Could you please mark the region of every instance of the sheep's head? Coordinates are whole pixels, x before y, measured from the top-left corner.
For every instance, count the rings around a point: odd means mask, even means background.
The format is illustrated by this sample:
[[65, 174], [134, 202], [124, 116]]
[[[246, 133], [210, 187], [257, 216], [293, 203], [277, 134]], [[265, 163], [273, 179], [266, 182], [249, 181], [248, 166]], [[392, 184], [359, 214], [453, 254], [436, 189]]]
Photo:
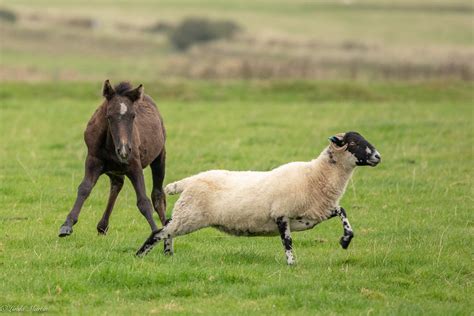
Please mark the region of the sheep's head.
[[329, 138], [331, 144], [330, 146], [335, 155], [339, 156], [346, 164], [354, 166], [376, 166], [381, 161], [381, 157], [379, 153], [363, 136], [356, 132], [348, 132], [344, 133], [338, 134]]

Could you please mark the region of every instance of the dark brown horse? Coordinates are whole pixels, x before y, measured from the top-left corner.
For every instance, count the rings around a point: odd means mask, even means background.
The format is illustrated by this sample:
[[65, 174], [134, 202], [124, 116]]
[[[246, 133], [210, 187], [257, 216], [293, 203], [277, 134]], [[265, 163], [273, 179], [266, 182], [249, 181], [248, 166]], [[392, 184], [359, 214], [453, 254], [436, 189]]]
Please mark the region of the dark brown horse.
[[76, 223], [83, 204], [89, 195], [100, 175], [107, 174], [110, 179], [111, 186], [109, 200], [102, 218], [97, 225], [98, 234], [107, 234], [109, 218], [115, 202], [124, 182], [124, 176], [128, 177], [132, 183], [136, 192], [138, 208], [148, 222], [152, 231], [157, 231], [157, 226], [152, 217], [153, 210], [152, 204], [146, 195], [145, 183], [142, 169], [149, 165], [152, 169], [153, 183], [151, 198], [155, 210], [158, 214], [163, 226], [166, 220], [165, 215], [166, 202], [162, 187], [165, 171], [165, 130], [161, 115], [151, 97], [144, 95], [142, 84], [133, 90], [129, 83], [123, 82], [113, 88], [106, 79], [102, 92], [105, 99], [101, 106], [97, 109], [88, 123], [84, 136], [88, 151], [85, 163], [85, 176], [78, 188], [77, 197], [73, 207], [59, 231], [60, 238], [72, 234], [72, 226]]

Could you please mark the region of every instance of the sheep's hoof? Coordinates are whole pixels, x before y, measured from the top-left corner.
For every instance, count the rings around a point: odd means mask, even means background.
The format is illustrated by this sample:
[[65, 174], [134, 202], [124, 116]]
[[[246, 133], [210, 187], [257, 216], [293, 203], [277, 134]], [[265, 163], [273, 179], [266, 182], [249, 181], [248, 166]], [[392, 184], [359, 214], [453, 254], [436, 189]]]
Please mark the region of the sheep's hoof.
[[347, 249], [348, 248], [352, 238], [352, 236], [342, 236], [340, 240], [340, 244], [343, 249]]
[[61, 237], [65, 237], [71, 235], [73, 231], [72, 227], [68, 226], [63, 226], [60, 228], [59, 235], [57, 236]]
[[151, 249], [149, 248], [151, 248], [148, 244], [144, 244], [136, 253], [135, 256], [141, 258], [139, 257], [144, 257]]

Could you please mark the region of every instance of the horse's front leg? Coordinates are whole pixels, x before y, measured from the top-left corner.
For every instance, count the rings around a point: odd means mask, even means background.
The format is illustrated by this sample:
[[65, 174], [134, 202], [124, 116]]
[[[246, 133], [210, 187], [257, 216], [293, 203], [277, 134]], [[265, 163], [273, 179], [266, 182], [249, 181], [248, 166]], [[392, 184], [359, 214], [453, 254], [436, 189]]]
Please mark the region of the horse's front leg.
[[127, 173], [127, 176], [131, 181], [136, 193], [137, 201], [137, 207], [148, 222], [152, 231], [152, 232], [156, 232], [158, 229], [152, 215], [153, 213], [153, 207], [150, 200], [146, 194], [145, 183], [143, 173], [141, 166], [136, 165], [131, 167], [129, 173]]
[[79, 215], [85, 200], [86, 200], [97, 181], [102, 172], [103, 168], [103, 164], [101, 160], [97, 158], [91, 156], [87, 156], [85, 166], [85, 175], [81, 183], [78, 188], [77, 197], [73, 207], [69, 214], [67, 216], [66, 220], [61, 227], [59, 233], [59, 237], [64, 237], [70, 235], [73, 231], [72, 226], [77, 223]]

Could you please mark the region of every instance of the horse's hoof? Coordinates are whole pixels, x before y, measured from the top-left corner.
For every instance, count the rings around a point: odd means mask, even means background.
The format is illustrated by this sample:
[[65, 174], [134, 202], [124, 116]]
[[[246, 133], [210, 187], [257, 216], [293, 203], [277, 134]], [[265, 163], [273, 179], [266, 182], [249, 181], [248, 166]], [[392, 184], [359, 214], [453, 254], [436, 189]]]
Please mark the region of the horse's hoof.
[[66, 226], [62, 226], [60, 229], [59, 233], [59, 237], [65, 237], [71, 235], [73, 231], [72, 227]]
[[101, 235], [106, 235], [108, 230], [108, 227], [104, 228], [100, 227], [97, 227], [98, 234]]

